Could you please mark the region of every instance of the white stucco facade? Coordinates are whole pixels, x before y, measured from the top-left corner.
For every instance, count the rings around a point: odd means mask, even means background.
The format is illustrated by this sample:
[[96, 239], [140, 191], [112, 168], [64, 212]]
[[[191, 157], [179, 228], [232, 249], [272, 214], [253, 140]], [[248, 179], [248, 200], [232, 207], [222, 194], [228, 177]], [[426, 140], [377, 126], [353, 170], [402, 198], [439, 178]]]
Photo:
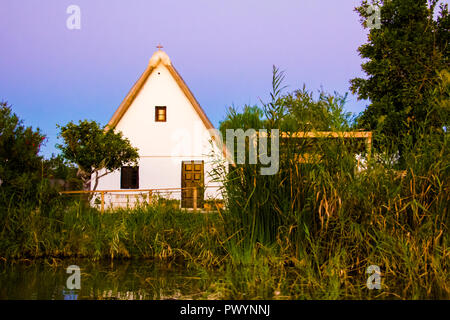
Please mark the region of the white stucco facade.
[[[214, 160], [210, 155], [213, 151], [220, 158], [221, 152], [211, 139], [209, 120], [205, 119], [206, 115], [193, 105], [193, 96], [186, 93], [186, 88], [180, 87], [180, 78], [176, 79], [169, 59], [165, 53], [159, 50], [152, 57], [148, 68], [149, 74], [147, 78], [140, 77], [141, 84], [137, 90], [134, 86], [134, 96], [127, 96], [128, 104], [122, 111], [121, 115], [117, 116], [118, 110], [113, 117], [116, 131], [121, 131], [125, 137], [129, 139], [132, 146], [138, 148], [139, 156], [139, 189], [181, 188], [181, 175], [182, 161], [204, 160], [204, 171], [205, 199], [212, 198], [221, 198], [218, 189], [219, 183], [211, 181], [210, 173], [212, 169]], [[99, 179], [97, 190], [121, 190], [121, 171], [117, 170]], [[157, 122], [155, 119], [155, 106], [166, 106], [166, 122]], [[111, 205], [114, 196], [106, 194], [105, 198], [106, 206]], [[180, 199], [180, 192], [174, 192], [170, 197]]]

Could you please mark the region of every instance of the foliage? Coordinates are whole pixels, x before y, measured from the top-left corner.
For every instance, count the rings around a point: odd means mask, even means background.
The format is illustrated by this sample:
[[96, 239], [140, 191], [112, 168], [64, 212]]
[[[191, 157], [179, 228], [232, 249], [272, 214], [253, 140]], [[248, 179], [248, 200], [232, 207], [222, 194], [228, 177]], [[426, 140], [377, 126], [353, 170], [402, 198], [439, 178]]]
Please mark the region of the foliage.
[[436, 110], [435, 112], [444, 125], [446, 133], [450, 125], [450, 71], [444, 70], [439, 73], [440, 80], [438, 85], [433, 93], [435, 99], [432, 103], [432, 107]]
[[[288, 138], [280, 140], [280, 172], [274, 176], [263, 176], [259, 174], [260, 165], [238, 165], [233, 168], [218, 167], [213, 174], [215, 178], [223, 183], [228, 214], [225, 218], [231, 232], [235, 232], [244, 239], [242, 243], [244, 250], [251, 248], [257, 241], [265, 244], [273, 242], [276, 238], [278, 228], [289, 223], [291, 218], [285, 219], [289, 214], [302, 209], [304, 203], [299, 203], [292, 199], [294, 190], [302, 189], [301, 193], [295, 193], [299, 197], [310, 189], [311, 184], [321, 170], [332, 172], [347, 171], [349, 176], [354, 174], [356, 163], [354, 153], [360, 151], [363, 140], [351, 143], [338, 139], [332, 140], [312, 141], [305, 139]], [[232, 108], [221, 125], [220, 130], [224, 133], [225, 129], [274, 128], [278, 128], [285, 132], [337, 130], [351, 129], [351, 115], [344, 111], [345, 97], [338, 94], [334, 96], [321, 91], [318, 100], [314, 100], [313, 95], [304, 88], [293, 93], [282, 96], [280, 90], [283, 74], [274, 68], [271, 102], [263, 105], [263, 109], [246, 107], [241, 114]], [[298, 156], [306, 153], [319, 154], [322, 158], [321, 164], [298, 164]], [[302, 175], [314, 169], [318, 170], [309, 177], [307, 186], [303, 185], [306, 179]], [[263, 113], [268, 117], [263, 119]]]
[[35, 192], [36, 184], [40, 178], [42, 157], [38, 155], [41, 146], [45, 138], [41, 133], [39, 129], [33, 130], [33, 127], [26, 127], [16, 114], [12, 112], [11, 107], [5, 102], [0, 102], [0, 171], [1, 187], [2, 191], [11, 194], [15, 193], [24, 196], [29, 196]]
[[287, 87], [282, 85], [285, 78], [284, 71], [280, 71], [276, 66], [273, 66], [272, 71], [272, 90], [270, 94], [271, 101], [265, 104], [262, 100], [264, 115], [265, 113], [268, 128], [279, 128], [280, 123], [285, 115], [285, 105], [280, 100], [282, 91]]
[[49, 179], [57, 188], [61, 188], [71, 190], [77, 190], [82, 188], [82, 181], [77, 175], [78, 168], [72, 163], [63, 158], [62, 155], [56, 155], [56, 156], [52, 154], [51, 158], [43, 160], [43, 179]]
[[[375, 137], [376, 146], [384, 145], [380, 138], [390, 139], [396, 147], [392, 152], [399, 151], [403, 157], [402, 139], [406, 136], [411, 136], [417, 142], [417, 133], [421, 127], [426, 126], [442, 131], [445, 121], [433, 106], [436, 95], [435, 89], [441, 81], [439, 74], [442, 70], [448, 70], [449, 62], [449, 31], [450, 21], [447, 5], [441, 5], [437, 18], [434, 18], [439, 0], [431, 0], [428, 5], [426, 0], [386, 0], [384, 1], [371, 1], [375, 4], [380, 4], [381, 28], [373, 28], [369, 31], [368, 42], [359, 48], [360, 57], [368, 60], [362, 64], [362, 68], [367, 75], [368, 79], [356, 78], [351, 81], [351, 89], [361, 99], [370, 99], [371, 103], [358, 119], [359, 127], [375, 131], [379, 134]], [[366, 22], [370, 15], [367, 9], [371, 2], [364, 0], [356, 10], [360, 14], [363, 26], [367, 28]]]
[[342, 131], [349, 130], [352, 126], [353, 121], [352, 114], [344, 110], [347, 94], [341, 95], [336, 92], [332, 95], [321, 90], [317, 100], [315, 100], [312, 92], [307, 90], [305, 86], [301, 90], [297, 90], [282, 97], [280, 103], [286, 106], [287, 112], [284, 118], [284, 131]]
[[[229, 269], [245, 271], [230, 273], [230, 282], [222, 289], [234, 298], [245, 298], [241, 293], [249, 290], [258, 297], [267, 298], [272, 291], [297, 293], [296, 297], [347, 298], [375, 297], [396, 298], [413, 298], [448, 297], [450, 292], [446, 270], [448, 266], [448, 207], [450, 191], [450, 141], [448, 135], [426, 126], [416, 128], [416, 140], [409, 135], [400, 139], [406, 171], [394, 171], [389, 152], [376, 152], [372, 158], [359, 165], [354, 153], [362, 151], [359, 145], [350, 144], [343, 139], [318, 139], [313, 143], [305, 139], [280, 140], [280, 171], [274, 176], [260, 176], [258, 165], [244, 165], [216, 170], [216, 177], [223, 182], [227, 209], [222, 214], [226, 239], [225, 248], [230, 255], [234, 266]], [[275, 103], [283, 104], [283, 114], [275, 115], [279, 128], [334, 130], [351, 128], [352, 123], [340, 107], [336, 113], [329, 111], [322, 117], [322, 110], [334, 110], [320, 105], [297, 102], [286, 108], [289, 95], [276, 99]], [[223, 124], [227, 128], [247, 128], [260, 113], [246, 107], [243, 113], [229, 113]], [[366, 267], [372, 264], [379, 265], [383, 273], [383, 292], [369, 292], [365, 289]], [[437, 98], [433, 107], [442, 111], [447, 107], [447, 102]], [[299, 155], [312, 152], [318, 156], [307, 161], [299, 161]], [[317, 123], [311, 123], [307, 116], [310, 109], [312, 115], [317, 114]], [[444, 83], [433, 90], [447, 92]], [[386, 151], [391, 147], [383, 144], [379, 149]], [[287, 280], [295, 273], [294, 285]], [[267, 124], [263, 118], [259, 118], [261, 122]], [[293, 266], [293, 271], [285, 266]]]
[[[8, 206], [6, 201], [0, 202], [0, 218], [4, 223], [0, 230], [0, 258], [11, 259], [46, 257], [79, 257], [119, 259], [140, 258], [157, 259], [209, 271], [219, 271], [223, 276], [208, 288], [208, 296], [232, 299], [446, 299], [450, 298], [449, 275], [449, 243], [450, 163], [448, 125], [449, 77], [445, 67], [447, 54], [440, 46], [447, 35], [442, 32], [448, 20], [445, 7], [436, 22], [431, 17], [435, 0], [428, 9], [424, 1], [391, 0], [383, 2], [382, 29], [370, 31], [371, 42], [360, 49], [371, 59], [363, 67], [372, 77], [367, 80], [354, 79], [353, 84], [361, 98], [369, 98], [373, 102], [358, 121], [360, 127], [377, 129], [378, 151], [360, 167], [354, 152], [362, 152], [359, 146], [340, 139], [297, 140], [292, 138], [280, 142], [280, 171], [274, 176], [260, 176], [259, 165], [243, 165], [215, 169], [216, 176], [224, 185], [225, 209], [211, 215], [195, 214], [178, 209], [164, 201], [157, 201], [152, 207], [145, 204], [134, 209], [107, 210], [104, 214], [80, 201], [64, 202], [62, 198], [54, 198], [52, 205], [40, 206], [23, 202], [20, 207]], [[271, 101], [261, 108], [245, 106], [242, 112], [231, 107], [219, 129], [280, 129], [284, 131], [344, 130], [353, 129], [353, 119], [344, 111], [345, 96], [320, 93], [317, 100], [306, 88], [282, 96], [283, 73], [274, 67]], [[104, 145], [103, 130], [96, 124], [84, 122], [80, 130], [69, 124], [61, 133], [68, 131], [65, 148], [67, 159], [77, 159], [83, 171], [107, 165], [104, 156], [94, 157], [85, 151]], [[379, 265], [382, 272], [382, 290], [368, 290], [366, 286], [368, 265]], [[391, 157], [401, 147], [404, 171], [396, 171]], [[313, 152], [317, 157], [309, 159], [298, 157]]]
[[206, 215], [194, 214], [168, 205], [164, 202], [155, 203], [151, 206], [146, 204], [130, 209], [108, 210], [104, 213], [88, 205], [82, 200], [72, 198], [67, 201], [59, 197], [52, 205], [44, 210], [36, 211], [33, 205], [24, 202], [20, 208], [1, 208], [0, 217], [5, 223], [0, 229], [0, 257], [11, 259], [48, 257], [61, 258], [87, 257], [96, 260], [107, 258], [112, 259], [143, 258], [167, 261], [178, 261], [182, 264], [184, 258], [189, 264], [198, 263], [207, 266], [217, 265], [223, 253], [218, 240], [219, 230], [215, 229], [219, 226], [217, 214]]
[[65, 140], [63, 144], [58, 145], [63, 157], [77, 165], [79, 170], [78, 173], [83, 181], [84, 187], [87, 190], [93, 178], [94, 184], [92, 190], [96, 189], [99, 178], [110, 173], [125, 164], [131, 164], [136, 165], [139, 157], [137, 148], [132, 147], [128, 139], [124, 137], [121, 132], [115, 132], [114, 128], [110, 128], [106, 126], [102, 127], [96, 122], [84, 120], [76, 124], [70, 122], [65, 126], [58, 126], [60, 129], [60, 136]]
[[225, 118], [220, 124], [220, 130], [225, 137], [226, 129], [235, 129], [240, 128], [244, 130], [251, 129], [266, 129], [277, 128], [287, 132], [306, 131], [343, 131], [351, 129], [355, 123], [351, 113], [345, 111], [345, 105], [347, 98], [347, 94], [343, 95], [336, 92], [332, 94], [319, 90], [317, 99], [312, 92], [307, 90], [305, 85], [300, 89], [290, 93], [282, 94], [282, 89], [286, 88], [281, 82], [284, 78], [284, 73], [274, 66], [273, 68], [272, 91], [270, 95], [271, 101], [267, 103], [262, 102], [262, 107], [245, 105], [241, 113], [236, 107], [230, 107]]

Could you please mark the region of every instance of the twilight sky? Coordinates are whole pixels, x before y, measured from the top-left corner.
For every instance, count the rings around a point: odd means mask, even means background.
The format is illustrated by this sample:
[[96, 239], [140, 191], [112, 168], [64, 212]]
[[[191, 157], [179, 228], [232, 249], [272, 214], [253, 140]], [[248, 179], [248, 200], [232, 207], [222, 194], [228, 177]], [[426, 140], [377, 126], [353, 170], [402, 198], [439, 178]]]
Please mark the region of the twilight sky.
[[[0, 5], [0, 101], [7, 101], [25, 124], [40, 128], [50, 138], [41, 151], [46, 157], [58, 152], [55, 147], [57, 132], [56, 124], [65, 124], [71, 120], [90, 119], [106, 124], [129, 90], [145, 69], [159, 41], [215, 126], [223, 120], [227, 107], [259, 104], [259, 97], [266, 101], [271, 85], [272, 64], [286, 71], [287, 91], [292, 91], [305, 85], [315, 92], [322, 87], [327, 91], [349, 92], [349, 80], [357, 76], [363, 76], [360, 66], [362, 61], [356, 49], [366, 41], [366, 32], [359, 23], [359, 17], [353, 10], [360, 0], [176, 0], [1, 0]], [[73, 4], [81, 8], [81, 30], [70, 30], [66, 27], [67, 7]], [[357, 113], [361, 112], [367, 104], [350, 95], [346, 110]]]

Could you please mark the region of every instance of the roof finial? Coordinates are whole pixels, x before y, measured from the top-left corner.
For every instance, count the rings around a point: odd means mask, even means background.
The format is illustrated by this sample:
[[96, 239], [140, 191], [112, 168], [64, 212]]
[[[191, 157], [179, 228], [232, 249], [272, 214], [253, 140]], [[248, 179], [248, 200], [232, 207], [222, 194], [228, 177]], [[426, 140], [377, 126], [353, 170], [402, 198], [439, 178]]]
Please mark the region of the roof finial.
[[164, 47], [159, 43], [156, 47], [159, 49], [157, 50], [160, 50]]

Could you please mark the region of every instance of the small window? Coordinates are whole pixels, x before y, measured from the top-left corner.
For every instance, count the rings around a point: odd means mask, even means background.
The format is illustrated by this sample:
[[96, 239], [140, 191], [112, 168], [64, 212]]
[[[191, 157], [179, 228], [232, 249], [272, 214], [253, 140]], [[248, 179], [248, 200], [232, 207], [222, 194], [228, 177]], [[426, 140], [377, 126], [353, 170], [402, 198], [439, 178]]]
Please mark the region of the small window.
[[125, 166], [121, 168], [121, 189], [139, 189], [139, 167], [135, 167]]
[[167, 118], [166, 117], [166, 107], [164, 106], [156, 106], [155, 109], [155, 121], [158, 122], [166, 122]]

